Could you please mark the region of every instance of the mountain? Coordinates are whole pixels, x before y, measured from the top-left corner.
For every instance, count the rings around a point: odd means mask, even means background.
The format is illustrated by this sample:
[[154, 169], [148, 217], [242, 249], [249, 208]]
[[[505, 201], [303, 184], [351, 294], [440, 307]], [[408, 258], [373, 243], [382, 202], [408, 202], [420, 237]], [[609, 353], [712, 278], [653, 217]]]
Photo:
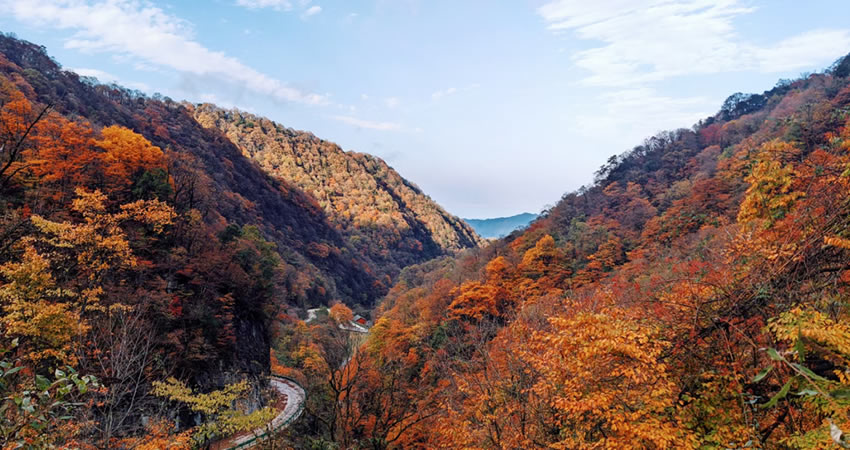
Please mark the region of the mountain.
[[[624, 154], [613, 156], [597, 172], [593, 183], [567, 195], [524, 230], [480, 248], [406, 268], [375, 313], [373, 329], [358, 356], [354, 386], [343, 396], [355, 413], [335, 416], [338, 429], [352, 430], [338, 439], [320, 427], [301, 426], [299, 435], [340, 440], [342, 447], [389, 441], [397, 448], [796, 448], [847, 446], [843, 437], [850, 428], [850, 404], [843, 393], [850, 389], [850, 309], [850, 102], [850, 54], [828, 69], [796, 80], [784, 80], [761, 94], [733, 94], [716, 113], [690, 128], [658, 133]], [[307, 379], [310, 392], [323, 392], [324, 383], [309, 365], [295, 358], [292, 365]], [[286, 341], [274, 343], [279, 358], [297, 354]]]
[[528, 213], [524, 213], [513, 216], [485, 219], [464, 219], [476, 232], [479, 235], [487, 239], [501, 238], [518, 229], [525, 227], [538, 217], [536, 214]]
[[[229, 223], [257, 225], [267, 237], [280, 244], [280, 252], [293, 262], [317, 271], [308, 295], [316, 301], [322, 298], [341, 298], [356, 302], [372, 302], [382, 293], [373, 286], [379, 281], [367, 270], [373, 263], [349, 246], [333, 225], [328, 223], [324, 213], [313, 198], [284, 179], [266, 174], [221, 133], [201, 126], [183, 105], [161, 97], [149, 98], [116, 86], [106, 86], [64, 70], [45, 53], [44, 47], [5, 37], [0, 39], [0, 73], [9, 78], [37, 102], [51, 106], [54, 112], [73, 119], [87, 121], [96, 127], [119, 125], [139, 133], [160, 148], [169, 149], [185, 159], [181, 164], [195, 168], [193, 187], [202, 198], [193, 201], [203, 204], [204, 220], [220, 231]], [[326, 254], [310, 250], [310, 245], [321, 245], [337, 249]]]
[[480, 245], [481, 239], [463, 221], [447, 213], [419, 189], [379, 159], [370, 155], [343, 151], [335, 144], [318, 139], [311, 134], [287, 129], [266, 119], [237, 111], [226, 111], [209, 104], [195, 106], [158, 97], [149, 98], [116, 86], [104, 86], [70, 72], [65, 72], [44, 53], [45, 49], [7, 37], [0, 42], [0, 50], [15, 67], [6, 66], [7, 73], [15, 72], [30, 84], [39, 101], [55, 105], [54, 109], [64, 115], [86, 119], [99, 126], [118, 124], [139, 132], [156, 145], [198, 158], [214, 192], [209, 196], [216, 205], [205, 212], [210, 223], [230, 222], [257, 224], [265, 234], [280, 244], [293, 249], [281, 252], [295, 256], [326, 274], [312, 281], [316, 286], [309, 302], [315, 304], [334, 298], [369, 306], [381, 295], [402, 267], [461, 249]]
[[271, 175], [285, 179], [315, 198], [329, 219], [340, 231], [351, 245], [376, 262], [382, 272], [394, 277], [401, 268], [458, 250], [478, 246], [482, 241], [466, 223], [446, 212], [415, 185], [402, 177], [382, 160], [368, 154], [344, 151], [334, 143], [320, 139], [309, 133], [292, 130], [270, 120], [237, 110], [224, 110], [209, 104], [187, 105], [196, 120], [205, 127], [222, 133], [261, 168]]
[[[450, 215], [378, 158], [344, 151], [309, 134], [288, 130], [265, 119], [207, 105], [190, 105], [157, 95], [148, 96], [66, 71], [40, 46], [0, 34], [0, 330], [2, 367], [21, 367], [2, 374], [4, 397], [30, 388], [34, 374], [63, 378], [54, 368], [66, 368], [74, 373], [57, 382], [69, 385], [44, 394], [45, 408], [58, 408], [42, 416], [58, 422], [74, 404], [61, 401], [66, 391], [75, 399], [87, 391], [77, 373], [97, 377], [105, 388], [89, 392], [89, 405], [78, 419], [94, 425], [69, 434], [45, 433], [43, 428], [22, 440], [37, 448], [80, 439], [103, 448], [137, 448], [147, 436], [146, 417], [160, 414], [170, 392], [187, 402], [194, 392], [217, 392], [257, 408], [267, 402], [261, 390], [271, 366], [269, 347], [300, 308], [343, 302], [365, 312], [376, 304], [404, 266], [479, 245], [481, 239], [464, 222]], [[168, 422], [181, 415], [183, 425], [202, 417], [185, 406], [170, 409]], [[24, 409], [8, 416], [30, 420]], [[207, 417], [241, 417], [220, 411]], [[236, 400], [216, 403], [229, 410]]]
[[[190, 448], [269, 424], [285, 398], [270, 399], [263, 389], [270, 371], [303, 388], [303, 402], [286, 405], [304, 412], [275, 435], [274, 445], [290, 448], [844, 448], [850, 425], [850, 111], [850, 54], [823, 72], [781, 82], [761, 94], [732, 94], [715, 114], [689, 128], [659, 133], [600, 167], [592, 183], [568, 194], [526, 227], [481, 247], [476, 234], [375, 157], [343, 151], [333, 144], [246, 113], [151, 97], [65, 72], [40, 46], [0, 35], [0, 350], [0, 421], [4, 446], [27, 448]], [[305, 307], [330, 305], [310, 316]]]

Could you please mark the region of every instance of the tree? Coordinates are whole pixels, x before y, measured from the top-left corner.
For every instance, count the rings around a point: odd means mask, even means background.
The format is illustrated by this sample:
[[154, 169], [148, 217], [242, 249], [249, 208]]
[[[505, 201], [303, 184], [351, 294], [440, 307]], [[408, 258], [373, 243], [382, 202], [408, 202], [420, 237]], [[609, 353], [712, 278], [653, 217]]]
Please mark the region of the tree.
[[331, 307], [329, 311], [329, 315], [336, 323], [347, 326], [353, 319], [353, 314], [350, 308], [342, 303], [336, 303]]
[[38, 131], [31, 139], [36, 150], [28, 158], [28, 173], [32, 178], [31, 182], [44, 190], [48, 197], [63, 206], [72, 200], [76, 188], [93, 186], [96, 182], [101, 169], [99, 154], [92, 146], [93, 132], [88, 125], [73, 122], [57, 115], [50, 115], [39, 124]]
[[790, 144], [778, 141], [773, 141], [763, 145], [760, 149], [751, 173], [746, 179], [750, 184], [742, 203], [737, 222], [747, 224], [759, 219], [763, 226], [768, 227], [788, 213], [796, 200], [803, 196], [802, 192], [793, 189], [795, 171], [791, 163], [782, 163], [800, 152]]
[[107, 197], [99, 191], [89, 192], [77, 188], [77, 197], [72, 204], [72, 210], [82, 217], [82, 223], [56, 222], [37, 216], [32, 217], [33, 224], [44, 236], [37, 241], [54, 251], [57, 258], [56, 265], [62, 267], [74, 267], [76, 274], [72, 287], [79, 299], [81, 315], [88, 308], [97, 308], [106, 278], [117, 271], [135, 267], [137, 263], [128, 238], [120, 226], [135, 223], [148, 226], [153, 233], [159, 233], [175, 219], [175, 213], [171, 207], [157, 200], [142, 200], [122, 205], [113, 214], [107, 211]]
[[0, 272], [7, 282], [0, 286], [0, 299], [3, 305], [3, 313], [0, 318], [6, 337], [19, 340], [21, 344], [19, 351], [23, 353], [24, 360], [35, 365], [57, 362], [61, 364], [76, 364], [74, 341], [88, 330], [88, 325], [81, 318], [80, 312], [73, 302], [74, 297], [72, 293], [59, 287], [53, 278], [49, 261], [37, 252], [31, 243], [26, 243], [20, 262], [10, 262], [0, 267]]
[[193, 432], [192, 438], [198, 446], [208, 445], [214, 439], [244, 431], [253, 430], [263, 426], [273, 418], [275, 414], [271, 407], [264, 407], [246, 415], [236, 407], [236, 403], [249, 388], [248, 382], [244, 381], [226, 385], [223, 389], [203, 394], [194, 392], [183, 383], [173, 378], [170, 378], [164, 382], [157, 381], [153, 383], [153, 393], [158, 396], [166, 398], [183, 404], [193, 411], [202, 414], [206, 421]]
[[622, 317], [613, 311], [597, 313], [579, 312], [573, 316], [550, 318], [552, 330], [536, 332], [529, 343], [527, 359], [542, 376], [532, 389], [554, 409], [553, 424], [560, 429], [559, 441], [552, 446], [559, 448], [594, 447], [623, 448], [688, 448], [694, 445], [691, 437], [678, 423], [672, 411], [675, 405], [675, 388], [666, 365], [658, 360], [666, 344], [658, 339], [652, 326]]
[[5, 78], [0, 78], [0, 192], [4, 192], [9, 186], [16, 175], [28, 166], [24, 160], [25, 154], [32, 151], [31, 138], [37, 125], [50, 112], [50, 106], [44, 106], [35, 111], [30, 101]]
[[102, 138], [95, 141], [96, 145], [104, 150], [101, 158], [103, 162], [107, 190], [111, 192], [131, 186], [137, 177], [146, 171], [165, 170], [166, 166], [164, 155], [161, 149], [153, 145], [141, 135], [123, 127], [117, 126], [110, 126], [101, 131]]
[[486, 277], [484, 282], [472, 281], [464, 283], [456, 292], [453, 300], [449, 307], [451, 317], [465, 318], [475, 320], [479, 320], [491, 317], [497, 317], [508, 312], [508, 307], [514, 303], [506, 287], [512, 275], [510, 266], [505, 258], [500, 256], [495, 258], [486, 265], [485, 272]]
[[99, 387], [98, 381], [92, 376], [81, 376], [72, 369], [61, 370], [56, 368], [52, 379], [38, 374], [33, 377], [27, 366], [22, 365], [22, 361], [11, 359], [10, 354], [17, 345], [17, 341], [12, 339], [10, 348], [1, 350], [0, 369], [0, 436], [0, 444], [4, 448], [40, 449], [48, 448], [73, 438], [74, 428], [70, 422], [75, 409], [79, 409], [83, 404], [74, 400], [84, 396], [90, 388]]

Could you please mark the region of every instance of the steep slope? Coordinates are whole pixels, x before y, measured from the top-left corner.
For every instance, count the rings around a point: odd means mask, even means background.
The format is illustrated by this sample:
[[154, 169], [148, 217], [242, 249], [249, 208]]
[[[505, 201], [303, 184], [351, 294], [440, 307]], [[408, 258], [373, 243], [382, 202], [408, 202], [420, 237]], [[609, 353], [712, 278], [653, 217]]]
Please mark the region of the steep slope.
[[[210, 206], [204, 210], [205, 220], [221, 229], [229, 222], [257, 225], [270, 238], [279, 244], [284, 259], [312, 268], [314, 274], [292, 283], [303, 284], [297, 303], [319, 304], [334, 298], [370, 306], [387, 288], [389, 280], [371, 257], [352, 245], [348, 236], [342, 236], [336, 226], [328, 222], [325, 213], [311, 194], [306, 194], [286, 177], [267, 175], [219, 130], [202, 126], [192, 116], [192, 110], [167, 98], [151, 98], [114, 86], [106, 86], [64, 70], [47, 55], [44, 48], [8, 37], [0, 37], [0, 73], [17, 80], [39, 102], [52, 105], [54, 110], [68, 117], [89, 121], [96, 126], [121, 125], [140, 133], [156, 145], [183, 155], [203, 174], [196, 184], [204, 188]], [[428, 245], [431, 233], [415, 222], [417, 234], [405, 233], [412, 238], [402, 243], [414, 247], [413, 236], [420, 236]], [[369, 243], [370, 234], [359, 247], [379, 248], [384, 242]], [[403, 263], [422, 261], [430, 255], [425, 251]], [[397, 222], [383, 224], [387, 233], [394, 233]], [[459, 243], [459, 247], [475, 244], [474, 236]]]
[[613, 157], [597, 173], [594, 183], [566, 196], [531, 226], [485, 248], [407, 268], [380, 307], [356, 377], [362, 380], [350, 395], [360, 416], [341, 417], [337, 425], [354, 431], [348, 442], [359, 443], [390, 440], [398, 447], [463, 448], [741, 448], [823, 448], [847, 445], [841, 436], [850, 429], [848, 314], [850, 283], [850, 55], [825, 72], [791, 82], [785, 81], [760, 95], [733, 94], [717, 114], [688, 129], [660, 133], [623, 155]]
[[[337, 162], [326, 170], [268, 173], [215, 126], [204, 126], [194, 118], [195, 108], [158, 96], [152, 98], [65, 71], [39, 46], [0, 34], [0, 342], [3, 367], [18, 367], [4, 373], [4, 392], [30, 390], [34, 374], [61, 377], [57, 366], [74, 374], [64, 381], [83, 392], [86, 384], [76, 378], [78, 373], [97, 377], [105, 388], [89, 391], [85, 408], [67, 405], [86, 426], [68, 426], [61, 435], [36, 431], [44, 443], [81, 441], [99, 448], [134, 448], [160, 430], [168, 437], [174, 426], [146, 428], [148, 418], [171, 423], [194, 423], [201, 418], [192, 407], [195, 393], [212, 391], [215, 406], [203, 409], [207, 423], [232, 420], [218, 431], [251, 428], [252, 419], [230, 410], [239, 405], [263, 406], [262, 385], [270, 368], [270, 344], [292, 309], [341, 301], [367, 309], [387, 291], [393, 275], [408, 264], [478, 244], [478, 238], [463, 222], [449, 215], [380, 160], [365, 155], [344, 153], [332, 145], [311, 138], [309, 146], [327, 147], [313, 154], [299, 145], [298, 161], [313, 164], [313, 157]], [[354, 221], [328, 216], [312, 193], [303, 191], [294, 180], [305, 175], [322, 184], [338, 176], [355, 195], [345, 198]], [[58, 384], [47, 388], [51, 395], [63, 396]], [[253, 416], [259, 421], [269, 411], [260, 407]], [[339, 172], [342, 166], [356, 166], [351, 173]], [[299, 143], [306, 134], [292, 135]], [[67, 408], [57, 401], [50, 408]]]
[[537, 214], [527, 213], [523, 213], [517, 215], [506, 217], [483, 219], [463, 219], [481, 236], [487, 238], [501, 238], [518, 229], [525, 227], [530, 224], [533, 220], [537, 218]]
[[424, 261], [449, 252], [479, 245], [482, 241], [467, 224], [446, 212], [417, 187], [403, 178], [382, 160], [367, 154], [343, 151], [339, 146], [306, 133], [286, 128], [267, 119], [236, 110], [224, 110], [209, 104], [193, 106], [187, 105], [198, 122], [209, 129], [219, 130], [240, 148], [244, 155], [254, 160], [268, 173], [286, 180], [314, 196], [329, 218], [355, 247], [380, 264], [382, 272], [394, 275], [404, 266]]
[[[313, 197], [285, 181], [266, 174], [219, 131], [200, 126], [184, 106], [165, 98], [149, 98], [116, 86], [105, 86], [65, 71], [38, 46], [0, 34], [0, 83], [4, 86], [0, 106], [18, 91], [37, 111], [48, 105], [50, 111], [32, 134], [20, 141], [32, 141], [32, 148], [9, 161], [23, 169], [37, 166], [39, 158], [56, 158], [57, 164], [73, 162], [74, 158], [88, 158], [92, 161], [65, 173], [48, 176], [31, 175], [28, 181], [4, 179], [5, 197], [0, 198], [3, 222], [0, 232], [0, 264], [19, 256], [18, 244], [33, 227], [18, 221], [32, 213], [60, 221], [75, 216], [70, 207], [75, 185], [85, 178], [80, 171], [99, 171], [102, 150], [93, 139], [108, 128], [163, 151], [165, 175], [163, 194], [143, 194], [157, 196], [177, 212], [179, 224], [163, 240], [144, 241], [146, 274], [113, 289], [138, 289], [131, 294], [119, 292], [119, 298], [134, 299], [156, 298], [157, 303], [140, 333], [157, 333], [149, 339], [173, 368], [205, 388], [220, 385], [230, 371], [257, 375], [269, 369], [270, 319], [280, 308], [326, 304], [334, 299], [370, 307], [386, 290], [387, 282], [373, 262], [350, 244], [329, 221]], [[147, 190], [135, 173], [126, 174], [133, 182], [132, 192], [112, 189], [101, 174], [81, 184], [83, 189], [115, 190], [124, 202]], [[19, 107], [3, 116], [3, 133], [11, 133], [10, 123]], [[61, 180], [63, 193], [47, 195], [49, 183]], [[65, 144], [79, 146], [63, 156], [55, 152]], [[96, 287], [107, 292], [111, 285], [105, 283]], [[140, 294], [142, 283], [152, 294]]]

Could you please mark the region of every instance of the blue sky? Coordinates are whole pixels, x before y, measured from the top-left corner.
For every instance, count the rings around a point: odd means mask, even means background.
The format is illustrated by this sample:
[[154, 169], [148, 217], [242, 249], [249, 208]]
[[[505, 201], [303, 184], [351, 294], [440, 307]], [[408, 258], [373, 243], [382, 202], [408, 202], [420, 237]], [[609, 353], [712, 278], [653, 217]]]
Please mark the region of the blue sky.
[[477, 218], [536, 212], [592, 179], [592, 173], [610, 156], [627, 150], [657, 131], [687, 126], [717, 111], [724, 98], [735, 91], [760, 92], [773, 86], [777, 80], [819, 70], [850, 51], [850, 3], [845, 0], [593, 0], [212, 0], [208, 1], [144, 0], [0, 0], [0, 29], [43, 45], [65, 68], [144, 91], [196, 102], [207, 101], [264, 115], [286, 126], [309, 131], [351, 150], [379, 155], [455, 215]]

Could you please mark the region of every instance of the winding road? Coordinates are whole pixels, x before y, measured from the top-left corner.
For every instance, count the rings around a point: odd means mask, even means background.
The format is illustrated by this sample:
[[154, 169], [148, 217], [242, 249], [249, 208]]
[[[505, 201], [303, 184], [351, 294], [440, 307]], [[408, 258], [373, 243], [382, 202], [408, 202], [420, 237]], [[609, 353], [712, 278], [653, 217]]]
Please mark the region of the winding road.
[[270, 378], [270, 385], [280, 394], [286, 398], [286, 403], [282, 411], [270, 422], [265, 427], [259, 428], [250, 433], [230, 439], [226, 448], [229, 450], [251, 448], [264, 438], [269, 431], [274, 432], [279, 430], [287, 426], [302, 414], [306, 394], [303, 388], [292, 380], [285, 378], [272, 375]]
[[[284, 408], [273, 420], [261, 428], [257, 428], [253, 432], [241, 434], [230, 438], [215, 447], [229, 450], [238, 450], [250, 448], [263, 440], [269, 432], [275, 432], [286, 427], [302, 414], [306, 397], [306, 393], [303, 388], [292, 379], [271, 375], [269, 378], [270, 384], [280, 395], [286, 399]], [[346, 326], [340, 324], [338, 328], [351, 332], [368, 335], [369, 329], [352, 321]], [[308, 310], [307, 322], [317, 319], [317, 312], [320, 308]], [[340, 368], [345, 367], [354, 355], [350, 355]]]

